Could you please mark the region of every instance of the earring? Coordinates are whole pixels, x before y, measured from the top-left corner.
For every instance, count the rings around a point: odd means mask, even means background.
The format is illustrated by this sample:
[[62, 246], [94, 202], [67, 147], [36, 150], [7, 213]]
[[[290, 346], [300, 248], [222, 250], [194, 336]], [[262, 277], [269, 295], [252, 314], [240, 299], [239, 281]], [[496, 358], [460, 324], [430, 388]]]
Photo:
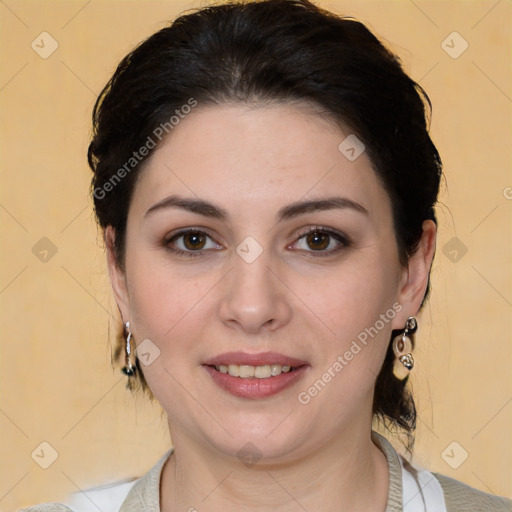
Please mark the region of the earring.
[[131, 354], [131, 339], [132, 335], [129, 326], [129, 322], [126, 321], [125, 328], [128, 332], [126, 339], [125, 356], [125, 361], [126, 361], [125, 365], [122, 369], [122, 372], [129, 377], [135, 375], [136, 371], [136, 365], [132, 364], [130, 356]]
[[393, 341], [393, 351], [395, 355], [394, 367], [393, 368], [393, 373], [397, 379], [402, 380], [407, 377], [414, 366], [414, 359], [412, 353], [412, 344], [410, 336], [417, 330], [417, 321], [415, 317], [411, 315], [406, 322], [403, 333], [397, 336]]

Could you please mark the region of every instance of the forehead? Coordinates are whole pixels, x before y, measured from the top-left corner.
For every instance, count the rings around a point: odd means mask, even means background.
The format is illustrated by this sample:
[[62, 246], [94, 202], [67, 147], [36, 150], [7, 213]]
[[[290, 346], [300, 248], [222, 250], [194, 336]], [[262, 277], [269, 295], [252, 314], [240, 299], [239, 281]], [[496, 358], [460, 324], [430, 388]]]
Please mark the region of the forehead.
[[[135, 209], [142, 210], [172, 194], [201, 197], [246, 216], [253, 208], [278, 209], [284, 204], [304, 199], [318, 198], [327, 195], [342, 195], [363, 204], [374, 218], [382, 216], [384, 208], [389, 210], [389, 199], [374, 171], [371, 162], [364, 151], [354, 159], [361, 147], [354, 144], [354, 135], [307, 105], [288, 104], [247, 106], [242, 104], [197, 107], [180, 121], [147, 160], [141, 174], [133, 199]], [[347, 153], [346, 148], [354, 147], [355, 151]]]

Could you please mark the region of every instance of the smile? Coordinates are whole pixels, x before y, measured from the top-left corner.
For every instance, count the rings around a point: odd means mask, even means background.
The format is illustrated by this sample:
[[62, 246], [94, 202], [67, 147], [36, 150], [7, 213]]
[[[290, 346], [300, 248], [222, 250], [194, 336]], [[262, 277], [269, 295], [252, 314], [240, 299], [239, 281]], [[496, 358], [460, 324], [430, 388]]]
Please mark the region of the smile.
[[265, 379], [278, 376], [283, 373], [287, 373], [294, 370], [296, 367], [285, 365], [274, 364], [257, 366], [229, 364], [231, 365], [215, 365], [216, 370], [221, 373], [228, 374], [231, 376], [241, 378], [252, 378]]
[[272, 364], [256, 366], [231, 364], [229, 365], [202, 365], [207, 372], [216, 386], [234, 396], [247, 399], [263, 399], [277, 394], [292, 386], [300, 380], [307, 372], [311, 367], [307, 364], [294, 367], [287, 365]]

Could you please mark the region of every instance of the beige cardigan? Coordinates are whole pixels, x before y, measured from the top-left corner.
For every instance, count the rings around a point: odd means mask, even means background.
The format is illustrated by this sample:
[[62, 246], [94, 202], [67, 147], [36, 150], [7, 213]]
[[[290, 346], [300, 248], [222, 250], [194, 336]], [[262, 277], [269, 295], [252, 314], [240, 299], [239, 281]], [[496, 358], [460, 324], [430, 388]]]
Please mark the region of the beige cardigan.
[[[458, 481], [437, 473], [432, 473], [442, 487], [447, 512], [512, 512], [512, 500], [505, 498], [488, 494], [470, 487]], [[121, 507], [119, 512], [160, 512], [160, 477], [163, 466], [172, 451], [171, 448], [147, 473], [136, 481], [129, 491]], [[402, 470], [398, 454], [390, 443], [381, 435], [372, 430], [372, 438], [384, 453], [388, 461], [389, 474], [388, 497], [385, 512], [399, 512], [403, 511]], [[72, 512], [72, 510], [63, 504], [49, 503], [32, 506], [18, 512]], [[431, 509], [427, 512], [440, 512]]]

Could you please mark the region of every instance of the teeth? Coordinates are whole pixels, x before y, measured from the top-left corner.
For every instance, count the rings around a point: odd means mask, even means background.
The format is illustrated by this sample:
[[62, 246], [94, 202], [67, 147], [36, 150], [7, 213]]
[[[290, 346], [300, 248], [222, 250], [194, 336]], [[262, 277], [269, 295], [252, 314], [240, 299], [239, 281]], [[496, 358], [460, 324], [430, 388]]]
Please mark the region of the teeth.
[[238, 377], [239, 377], [239, 365], [228, 365], [228, 372], [231, 376]]
[[266, 365], [264, 366], [259, 366], [255, 367], [254, 372], [254, 377], [262, 379], [263, 378], [267, 378], [271, 377], [272, 374], [270, 365]]
[[280, 365], [275, 364], [270, 366], [271, 370], [271, 375], [274, 376], [280, 375], [282, 370], [282, 366]]
[[227, 373], [232, 376], [242, 378], [257, 378], [262, 379], [269, 378], [272, 376], [277, 376], [284, 372], [290, 372], [293, 367], [285, 365], [283, 366], [276, 364], [259, 366], [239, 365], [229, 364], [231, 365], [215, 365], [216, 370], [222, 373]]
[[240, 365], [239, 367], [238, 376], [242, 378], [250, 378], [254, 377], [255, 371], [255, 367], [246, 365]]

